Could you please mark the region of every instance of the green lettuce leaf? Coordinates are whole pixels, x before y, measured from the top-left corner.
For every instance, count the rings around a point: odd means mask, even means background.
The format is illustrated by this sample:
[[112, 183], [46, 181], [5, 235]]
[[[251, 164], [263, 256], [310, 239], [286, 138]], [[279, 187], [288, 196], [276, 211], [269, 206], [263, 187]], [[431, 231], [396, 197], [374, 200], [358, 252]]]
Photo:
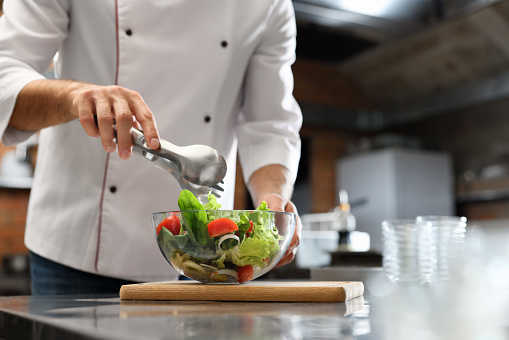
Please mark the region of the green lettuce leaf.
[[250, 229], [251, 225], [249, 222], [249, 218], [247, 213], [242, 213], [244, 214], [239, 214], [238, 219], [238, 221], [236, 222], [239, 229], [238, 232], [239, 235], [238, 235], [240, 239], [243, 239], [248, 230]]
[[273, 220], [274, 215], [266, 212], [270, 211], [269, 207], [265, 201], [264, 200], [256, 210], [249, 214], [249, 219], [255, 224], [268, 226], [270, 225], [274, 225]]
[[173, 235], [167, 228], [162, 228], [158, 236], [157, 240], [160, 246], [160, 249], [169, 262], [176, 248], [181, 253], [186, 253], [191, 255], [197, 261], [204, 261], [210, 259], [217, 259], [218, 256], [213, 245], [199, 246], [194, 245], [192, 242], [187, 242], [190, 240], [189, 233], [181, 235]]
[[[264, 224], [253, 222], [253, 231], [251, 237], [246, 237], [238, 247], [234, 247], [225, 251], [218, 260], [215, 261], [219, 268], [225, 268], [224, 262], [227, 261], [231, 262], [238, 266], [252, 265], [256, 265], [262, 268], [266, 266], [266, 262], [264, 260], [273, 256], [279, 249], [279, 240], [283, 238], [278, 233], [273, 221], [271, 224]], [[265, 215], [271, 215], [266, 213], [265, 213]]]
[[191, 234], [191, 241], [200, 245], [207, 245], [213, 242], [209, 235], [207, 227], [208, 220], [206, 211], [205, 211], [203, 206], [195, 196], [193, 193], [187, 190], [182, 190], [178, 199], [178, 203], [183, 219], [183, 227]]
[[269, 207], [268, 206], [267, 202], [263, 201], [262, 201], [260, 205], [256, 210], [263, 211], [270, 211]]
[[175, 248], [180, 249], [184, 248], [189, 238], [188, 234], [182, 235], [173, 235], [167, 228], [162, 228], [159, 233], [158, 238], [157, 236], [157, 241], [160, 247], [161, 251], [168, 261], [170, 261], [172, 255]]
[[210, 191], [207, 195], [208, 203], [205, 203], [203, 206], [205, 210], [218, 210], [221, 208], [221, 204], [217, 202], [217, 197], [213, 194]]
[[207, 210], [207, 216], [208, 222], [210, 222], [215, 219], [222, 217], [222, 213], [222, 212], [218, 210], [222, 207], [221, 206], [217, 201], [217, 197], [213, 194], [210, 191], [207, 196], [208, 201], [209, 202], [204, 204], [204, 209]]
[[189, 237], [187, 234], [179, 235], [174, 235], [166, 228], [162, 228], [159, 233], [158, 238], [158, 242], [161, 244], [169, 245], [173, 248], [176, 248], [180, 249], [184, 248], [184, 247], [189, 239]]

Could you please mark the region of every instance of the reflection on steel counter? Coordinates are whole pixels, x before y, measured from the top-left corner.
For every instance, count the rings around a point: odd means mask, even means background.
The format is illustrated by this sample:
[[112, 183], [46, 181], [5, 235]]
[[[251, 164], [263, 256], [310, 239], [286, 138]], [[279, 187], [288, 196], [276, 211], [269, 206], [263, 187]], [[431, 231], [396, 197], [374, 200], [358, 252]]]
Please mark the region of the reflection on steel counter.
[[[170, 303], [163, 301], [120, 301], [118, 297], [104, 296], [42, 296], [37, 298], [29, 297], [0, 298], [0, 320], [5, 327], [0, 327], [0, 338], [8, 340], [42, 338], [46, 340], [75, 339], [91, 340], [96, 339], [142, 339], [146, 340], [159, 339], [289, 339], [356, 339], [361, 336], [368, 335], [376, 329], [371, 324], [371, 307], [369, 301], [361, 297], [341, 303], [293, 303], [232, 302], [198, 301], [174, 301]], [[373, 334], [375, 339], [380, 339], [380, 334]]]

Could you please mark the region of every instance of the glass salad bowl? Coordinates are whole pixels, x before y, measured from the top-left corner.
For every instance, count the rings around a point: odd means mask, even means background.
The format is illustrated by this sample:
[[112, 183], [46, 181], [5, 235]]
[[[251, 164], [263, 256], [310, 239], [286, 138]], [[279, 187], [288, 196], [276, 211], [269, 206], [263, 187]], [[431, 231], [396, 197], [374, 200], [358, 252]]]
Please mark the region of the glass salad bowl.
[[167, 261], [181, 274], [191, 279], [204, 283], [244, 283], [260, 277], [271, 270], [281, 259], [287, 250], [293, 236], [295, 228], [295, 215], [291, 213], [255, 210], [182, 210], [180, 211], [160, 212], [151, 214], [152, 223], [160, 250]]

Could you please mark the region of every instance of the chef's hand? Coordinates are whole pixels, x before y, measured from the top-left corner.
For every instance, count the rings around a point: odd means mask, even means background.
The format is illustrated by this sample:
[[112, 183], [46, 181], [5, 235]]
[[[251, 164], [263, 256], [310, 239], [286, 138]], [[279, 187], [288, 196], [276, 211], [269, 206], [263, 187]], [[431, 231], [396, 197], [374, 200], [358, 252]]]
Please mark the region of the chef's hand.
[[[132, 146], [131, 129], [134, 126], [142, 129], [144, 133], [148, 146], [154, 150], [160, 147], [159, 136], [154, 117], [147, 105], [139, 93], [119, 86], [101, 86], [88, 84], [84, 84], [78, 87], [74, 92], [75, 93], [72, 104], [73, 113], [79, 118], [82, 126], [87, 134], [93, 137], [100, 137], [104, 148], [108, 152], [114, 152], [118, 143], [118, 152], [121, 159], [128, 159], [131, 155]], [[113, 130], [114, 119], [116, 123], [117, 135], [117, 143], [115, 143], [114, 129]], [[97, 126], [95, 120], [94, 115], [97, 115]]]
[[292, 213], [294, 213], [296, 217], [296, 227], [290, 244], [286, 252], [282, 258], [275, 267], [278, 267], [292, 262], [296, 254], [297, 248], [300, 242], [302, 227], [301, 221], [299, 216], [295, 205], [291, 201], [287, 200], [280, 195], [274, 193], [265, 194], [259, 198], [266, 202], [270, 210], [275, 211], [282, 211]]

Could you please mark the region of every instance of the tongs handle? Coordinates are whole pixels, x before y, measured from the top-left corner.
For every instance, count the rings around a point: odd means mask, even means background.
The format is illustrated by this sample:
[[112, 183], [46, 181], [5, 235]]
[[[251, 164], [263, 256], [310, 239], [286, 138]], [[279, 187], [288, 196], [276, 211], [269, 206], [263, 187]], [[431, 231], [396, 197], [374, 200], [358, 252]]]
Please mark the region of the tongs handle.
[[[188, 182], [199, 187], [223, 190], [219, 185], [222, 181], [226, 174], [227, 169], [227, 165], [224, 157], [211, 147], [204, 145], [193, 145], [182, 147], [173, 144], [160, 138], [160, 145], [158, 149], [153, 149], [148, 146], [146, 139], [142, 130], [132, 127], [131, 130], [131, 135], [133, 147], [133, 152], [141, 156], [158, 167], [172, 174], [178, 180], [181, 185]], [[115, 138], [117, 138], [117, 127], [115, 121], [113, 126]], [[97, 116], [95, 119], [97, 125]]]
[[[145, 136], [142, 131], [134, 127], [133, 127], [131, 131], [132, 140], [133, 146], [138, 147], [141, 151], [155, 155], [159, 157], [164, 158], [176, 164], [179, 164], [178, 150], [180, 147], [160, 138], [160, 146], [158, 149], [154, 149], [150, 148], [146, 142]], [[116, 127], [115, 129], [115, 138], [116, 136]]]
[[[131, 132], [131, 136], [134, 150], [142, 155], [146, 155], [148, 153], [168, 160], [169, 161], [173, 162], [176, 167], [179, 162], [179, 158], [178, 153], [180, 147], [162, 139], [159, 140], [161, 146], [157, 149], [150, 148], [146, 142], [146, 139], [143, 132], [139, 129], [132, 127]], [[116, 121], [117, 120], [113, 119], [113, 125], [114, 135], [117, 139], [117, 128]], [[98, 121], [96, 115], [94, 115], [95, 124], [98, 126]]]

